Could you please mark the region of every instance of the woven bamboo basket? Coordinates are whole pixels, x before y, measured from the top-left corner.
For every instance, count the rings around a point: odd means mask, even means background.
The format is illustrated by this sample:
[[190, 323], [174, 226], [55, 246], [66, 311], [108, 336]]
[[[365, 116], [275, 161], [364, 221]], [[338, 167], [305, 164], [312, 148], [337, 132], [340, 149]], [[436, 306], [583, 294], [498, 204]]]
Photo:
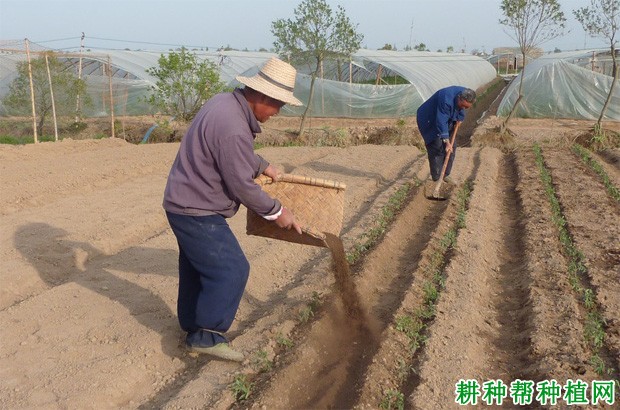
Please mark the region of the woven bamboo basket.
[[292, 211], [303, 232], [302, 236], [293, 229], [289, 230], [280, 228], [273, 221], [269, 221], [248, 209], [246, 230], [248, 235], [255, 235], [297, 243], [316, 246], [327, 247], [325, 240], [325, 232], [338, 236], [342, 228], [345, 184], [338, 182], [321, 179], [289, 174], [283, 174], [276, 183], [269, 177], [262, 176], [255, 180], [270, 196], [277, 199], [287, 208]]

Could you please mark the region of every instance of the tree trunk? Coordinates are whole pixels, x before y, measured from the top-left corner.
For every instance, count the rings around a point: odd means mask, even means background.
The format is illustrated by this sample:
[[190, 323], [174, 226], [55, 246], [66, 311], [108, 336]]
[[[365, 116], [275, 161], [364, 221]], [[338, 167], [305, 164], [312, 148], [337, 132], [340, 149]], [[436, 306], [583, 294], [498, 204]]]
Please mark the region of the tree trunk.
[[607, 97], [596, 124], [596, 128], [600, 130], [602, 126], [602, 120], [606, 112], [609, 103], [612, 97], [613, 93], [617, 80], [618, 74], [617, 63], [615, 53], [615, 48], [613, 44], [611, 45], [612, 67], [612, 83]]
[[37, 132], [39, 136], [43, 136], [43, 128], [45, 120], [45, 115], [43, 114], [41, 114], [39, 120], [37, 124]]
[[[525, 53], [522, 53], [523, 61], [523, 65], [522, 70], [520, 74], [520, 81], [518, 91], [518, 97], [513, 106], [506, 119], [502, 123], [500, 127], [500, 133], [503, 134], [505, 133], [508, 126], [509, 122], [515, 113], [519, 103], [522, 99], [523, 95], [522, 93], [524, 76], [525, 70]], [[517, 67], [517, 65], [515, 62], [515, 71]]]
[[314, 91], [315, 82], [316, 76], [319, 70], [321, 62], [321, 58], [317, 58], [317, 65], [315, 70], [312, 75], [308, 101], [306, 105], [306, 108], [302, 116], [299, 133], [298, 132], [298, 137], [301, 137], [303, 135], [305, 124], [306, 118], [310, 110], [312, 102]]

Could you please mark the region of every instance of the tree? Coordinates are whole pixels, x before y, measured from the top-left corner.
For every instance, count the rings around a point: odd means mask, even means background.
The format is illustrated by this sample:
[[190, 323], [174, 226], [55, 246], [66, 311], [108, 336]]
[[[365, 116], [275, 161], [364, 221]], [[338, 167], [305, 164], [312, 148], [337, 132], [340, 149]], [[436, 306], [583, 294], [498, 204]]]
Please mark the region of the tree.
[[454, 53], [454, 47], [452, 46], [448, 46], [446, 50], [447, 53]]
[[353, 25], [347, 16], [343, 7], [338, 6], [335, 14], [325, 0], [303, 0], [294, 11], [295, 19], [278, 19], [272, 23], [271, 30], [275, 38], [274, 45], [276, 52], [283, 56], [288, 56], [293, 63], [313, 63], [314, 67], [311, 73], [311, 82], [309, 96], [300, 126], [299, 135], [303, 135], [305, 120], [310, 110], [313, 98], [315, 81], [324, 61], [328, 58], [335, 59], [340, 66], [340, 60], [349, 60], [352, 54], [359, 49], [364, 36], [357, 32], [357, 25]]
[[207, 99], [216, 94], [225, 90], [225, 84], [220, 81], [219, 70], [216, 64], [207, 60], [199, 60], [196, 54], [188, 52], [186, 48], [182, 47], [179, 53], [171, 52], [166, 56], [162, 54], [158, 61], [158, 67], [151, 67], [145, 71], [157, 78], [156, 85], [151, 87], [152, 94], [145, 100], [162, 113], [173, 116], [177, 119], [184, 121], [191, 121]]
[[539, 45], [563, 34], [566, 19], [557, 0], [502, 0], [501, 7], [504, 17], [499, 23], [513, 30], [506, 33], [518, 43], [523, 60], [523, 67], [521, 72], [517, 98], [509, 114], [501, 125], [500, 132], [504, 133], [522, 98], [523, 79], [525, 74], [526, 55]]
[[421, 43], [415, 46], [414, 45], [414, 49], [418, 51], [428, 51], [427, 48], [427, 46], [423, 43]]
[[[31, 60], [31, 65], [33, 82], [35, 111], [38, 119], [36, 128], [39, 135], [43, 135], [43, 128], [46, 118], [52, 113], [52, 92], [53, 92], [56, 115], [61, 116], [74, 114], [76, 99], [79, 94], [85, 106], [89, 106], [92, 102], [85, 93], [86, 85], [84, 81], [79, 79], [75, 73], [52, 52], [47, 52], [47, 62], [44, 54]], [[9, 91], [2, 101], [9, 114], [18, 115], [32, 115], [32, 108], [28, 68], [28, 61], [17, 63], [17, 77], [9, 84]], [[51, 77], [52, 91], [50, 91], [49, 77]], [[48, 65], [50, 74], [48, 78]]]
[[573, 11], [576, 18], [581, 24], [586, 32], [593, 37], [598, 37], [609, 41], [612, 60], [612, 81], [607, 98], [603, 106], [595, 127], [595, 134], [601, 134], [601, 123], [613, 94], [618, 75], [618, 70], [616, 57], [615, 38], [620, 27], [620, 0], [590, 0], [590, 7], [583, 7]]

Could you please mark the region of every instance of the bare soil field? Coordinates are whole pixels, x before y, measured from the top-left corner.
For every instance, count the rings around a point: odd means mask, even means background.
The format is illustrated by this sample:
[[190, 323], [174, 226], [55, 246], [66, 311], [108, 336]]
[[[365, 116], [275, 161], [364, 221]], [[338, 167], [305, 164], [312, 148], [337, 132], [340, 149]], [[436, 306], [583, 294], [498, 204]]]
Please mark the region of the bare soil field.
[[[391, 408], [438, 409], [457, 408], [455, 389], [458, 380], [544, 381], [554, 379], [560, 384], [579, 379], [587, 383], [618, 379], [620, 362], [620, 206], [597, 173], [570, 148], [592, 124], [566, 120], [514, 120], [512, 140], [499, 139], [493, 130], [500, 120], [490, 115], [461, 137], [452, 177], [456, 180], [447, 201], [433, 201], [424, 196], [428, 167], [425, 153], [413, 145], [375, 145], [268, 147], [259, 149], [260, 154], [289, 173], [340, 181], [346, 184], [342, 241], [346, 252], [361, 254], [349, 269], [365, 314], [363, 324], [347, 315], [335, 284], [330, 250], [246, 235], [244, 209], [228, 221], [252, 265], [249, 282], [231, 332], [233, 346], [248, 358], [240, 364], [187, 354], [176, 318], [177, 246], [160, 204], [166, 179], [179, 143], [132, 144], [122, 139], [72, 140], [17, 146], [0, 146], [0, 409], [84, 409], [211, 409], [256, 408], [266, 409]], [[376, 122], [314, 119], [313, 129], [353, 129], [348, 135], [375, 135]], [[616, 188], [620, 186], [620, 152], [591, 153]], [[296, 126], [294, 121], [274, 117], [258, 140], [273, 138]], [[549, 175], [564, 223], [563, 237], [539, 167], [541, 163]], [[405, 199], [387, 226], [377, 226], [396, 195], [404, 193]], [[574, 255], [566, 251], [567, 235], [583, 266], [571, 277]], [[358, 246], [377, 228], [381, 233], [371, 246]], [[614, 408], [603, 401], [583, 408]], [[610, 122], [605, 127], [620, 132], [620, 124]], [[507, 397], [502, 407], [519, 408]], [[593, 307], [599, 320], [592, 323]], [[383, 121], [387, 130], [395, 121]], [[408, 132], [416, 133], [410, 119]]]

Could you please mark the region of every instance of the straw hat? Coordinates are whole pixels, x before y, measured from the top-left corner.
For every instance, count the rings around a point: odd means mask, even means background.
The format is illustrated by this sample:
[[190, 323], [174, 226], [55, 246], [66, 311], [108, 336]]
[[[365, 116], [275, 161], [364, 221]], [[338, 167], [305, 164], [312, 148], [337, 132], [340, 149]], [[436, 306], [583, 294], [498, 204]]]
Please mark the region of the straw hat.
[[288, 63], [274, 57], [269, 60], [260, 70], [257, 74], [251, 77], [237, 76], [237, 81], [263, 94], [275, 99], [294, 106], [300, 106], [304, 104], [298, 99], [293, 94], [296, 76], [296, 69]]

